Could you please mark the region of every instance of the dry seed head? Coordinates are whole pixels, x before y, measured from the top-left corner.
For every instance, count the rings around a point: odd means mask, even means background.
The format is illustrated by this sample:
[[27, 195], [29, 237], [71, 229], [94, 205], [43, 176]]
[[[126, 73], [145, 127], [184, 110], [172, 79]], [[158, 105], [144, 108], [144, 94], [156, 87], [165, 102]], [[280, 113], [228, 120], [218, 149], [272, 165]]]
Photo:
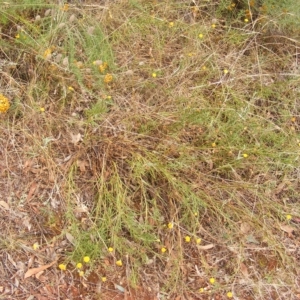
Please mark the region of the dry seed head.
[[76, 19], [76, 17], [73, 13], [69, 19], [70, 24], [71, 23], [75, 21]]

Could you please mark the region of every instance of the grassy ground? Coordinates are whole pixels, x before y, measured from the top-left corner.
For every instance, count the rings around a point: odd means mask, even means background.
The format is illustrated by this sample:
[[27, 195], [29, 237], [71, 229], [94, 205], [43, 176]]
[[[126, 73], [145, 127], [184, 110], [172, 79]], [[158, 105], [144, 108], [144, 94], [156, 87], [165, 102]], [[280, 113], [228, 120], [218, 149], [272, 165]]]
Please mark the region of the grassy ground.
[[67, 4], [34, 0], [15, 0], [0, 3], [0, 91], [10, 102], [10, 110], [0, 115], [0, 209], [2, 214], [0, 240], [0, 299], [300, 299], [300, 243], [299, 172], [300, 126], [299, 7], [290, 1], [279, 3], [269, 0], [264, 3], [220, 1], [142, 1], [80, 1]]

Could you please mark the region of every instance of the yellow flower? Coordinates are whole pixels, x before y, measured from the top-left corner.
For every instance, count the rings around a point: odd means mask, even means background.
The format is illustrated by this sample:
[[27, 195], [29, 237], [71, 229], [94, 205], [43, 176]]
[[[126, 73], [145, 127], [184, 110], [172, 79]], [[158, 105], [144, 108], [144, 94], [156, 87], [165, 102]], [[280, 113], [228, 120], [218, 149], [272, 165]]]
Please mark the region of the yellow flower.
[[204, 71], [208, 68], [206, 66], [202, 66], [202, 70]]
[[45, 108], [44, 107], [40, 107], [40, 112], [45, 112]]
[[195, 211], [194, 216], [198, 216], [198, 213], [196, 212]]
[[17, 39], [19, 39], [20, 38], [20, 34], [19, 33], [14, 37]]
[[68, 90], [72, 92], [74, 91], [74, 88], [71, 86], [70, 87], [69, 85]]
[[209, 281], [212, 285], [213, 284], [215, 283], [215, 278], [210, 278]]
[[47, 59], [51, 58], [51, 56], [52, 50], [49, 48], [45, 50], [43, 55], [45, 59]]
[[10, 107], [9, 101], [8, 98], [1, 94], [0, 95], [0, 111], [1, 113], [5, 113]]
[[244, 20], [245, 23], [248, 23], [249, 21], [248, 17], [247, 19], [246, 17]]
[[81, 271], [78, 273], [80, 277], [84, 276], [84, 271]]
[[162, 253], [164, 253], [168, 250], [164, 247], [162, 247], [161, 250]]
[[68, 267], [64, 264], [59, 264], [59, 269], [63, 271], [65, 271], [67, 268]]
[[185, 239], [185, 240], [188, 244], [191, 240], [190, 236], [186, 236]]
[[158, 77], [157, 76], [157, 75], [154, 71], [152, 74], [153, 79], [154, 78]]
[[201, 32], [198, 36], [201, 40], [204, 36]]
[[122, 260], [118, 260], [117, 262], [116, 260], [116, 265], [121, 267], [123, 265]]
[[102, 282], [106, 282], [107, 280], [108, 279], [104, 276], [102, 277], [101, 278]]
[[224, 74], [228, 74], [230, 72], [226, 69], [223, 70]]
[[81, 269], [83, 267], [82, 263], [78, 262], [80, 263], [77, 263], [76, 268]]
[[170, 22], [169, 24], [169, 28], [175, 27], [174, 26], [174, 22]]
[[211, 26], [214, 30], [216, 28], [216, 24], [212, 24]]
[[169, 229], [173, 229], [173, 223], [169, 222], [171, 223], [167, 223], [169, 224], [167, 225]]
[[33, 244], [32, 248], [35, 250], [37, 250], [39, 248], [39, 244], [37, 242]]
[[89, 256], [85, 256], [83, 259], [84, 262], [86, 263], [90, 262], [90, 257]]
[[246, 158], [248, 157], [248, 154], [247, 153], [243, 153], [243, 157]]
[[228, 292], [227, 295], [228, 298], [233, 298], [233, 293], [232, 292]]
[[104, 82], [107, 83], [108, 83], [112, 82], [113, 78], [114, 77], [110, 74], [106, 74], [104, 78]]
[[68, 4], [64, 4], [64, 6], [60, 8], [62, 11], [68, 11], [69, 7], [69, 5]]
[[111, 247], [109, 247], [108, 250], [109, 252], [113, 252], [115, 250]]
[[197, 238], [196, 240], [196, 244], [200, 244], [202, 240], [201, 238]]
[[211, 145], [212, 147], [216, 147], [216, 143], [214, 141]]
[[289, 222], [292, 218], [293, 217], [289, 214], [288, 215], [287, 213], [286, 218]]
[[107, 62], [105, 62], [99, 65], [99, 69], [101, 73], [104, 73], [105, 71], [108, 67], [108, 66]]
[[199, 291], [199, 293], [203, 293], [204, 292], [204, 288], [200, 288]]

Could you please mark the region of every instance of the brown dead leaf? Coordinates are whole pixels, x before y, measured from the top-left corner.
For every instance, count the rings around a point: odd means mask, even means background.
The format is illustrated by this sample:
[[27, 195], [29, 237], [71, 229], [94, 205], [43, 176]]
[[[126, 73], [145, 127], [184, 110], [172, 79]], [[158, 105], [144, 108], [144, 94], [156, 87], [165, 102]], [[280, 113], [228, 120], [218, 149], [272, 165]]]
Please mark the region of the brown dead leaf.
[[206, 244], [208, 245], [201, 246], [197, 246], [198, 249], [201, 250], [207, 250], [211, 249], [216, 245], [212, 244]]
[[38, 279], [39, 280], [40, 280], [40, 276], [44, 273], [44, 270], [43, 270], [39, 272], [34, 276]]
[[84, 173], [86, 171], [86, 167], [90, 166], [89, 165], [86, 161], [78, 160], [77, 161], [77, 165], [82, 173]]
[[293, 232], [293, 231], [296, 229], [291, 226], [287, 225], [280, 225], [280, 229], [285, 232], [288, 233], [289, 236], [291, 236]]
[[57, 260], [53, 261], [52, 263], [38, 267], [39, 268], [34, 268], [30, 269], [25, 273], [24, 278], [25, 279], [43, 271], [49, 268], [54, 265], [57, 261]]
[[68, 232], [66, 232], [66, 237], [69, 242], [74, 245], [75, 245], [75, 238]]
[[244, 277], [248, 278], [249, 275], [248, 270], [245, 264], [243, 263], [241, 263], [240, 266], [240, 270]]
[[9, 210], [10, 207], [9, 206], [7, 203], [8, 202], [2, 201], [0, 201], [0, 207], [5, 208], [3, 209]]
[[33, 182], [30, 187], [29, 193], [28, 194], [26, 200], [28, 202], [31, 200], [34, 195], [38, 185], [37, 184], [36, 182]]

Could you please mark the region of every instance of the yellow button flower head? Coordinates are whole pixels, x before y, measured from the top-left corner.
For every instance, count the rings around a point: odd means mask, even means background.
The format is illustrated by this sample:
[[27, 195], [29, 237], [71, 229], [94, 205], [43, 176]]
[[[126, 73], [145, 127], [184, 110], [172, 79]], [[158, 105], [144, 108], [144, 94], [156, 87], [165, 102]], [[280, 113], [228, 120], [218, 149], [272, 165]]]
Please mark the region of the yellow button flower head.
[[83, 267], [82, 263], [78, 262], [80, 263], [77, 263], [76, 268], [81, 269]]
[[215, 283], [215, 278], [210, 278], [209, 281], [212, 285], [213, 284]]
[[248, 154], [247, 153], [243, 153], [243, 157], [246, 158], [248, 157]]
[[122, 265], [122, 260], [118, 260], [117, 262], [116, 260], [116, 265], [121, 267], [123, 264]]
[[64, 264], [59, 264], [59, 266], [58, 266], [60, 270], [65, 271], [67, 268], [68, 267]]
[[108, 67], [108, 66], [107, 62], [103, 62], [103, 63], [99, 65], [99, 71], [102, 73], [106, 72], [105, 71]]
[[196, 244], [200, 244], [202, 240], [201, 238], [197, 238], [196, 240]]
[[60, 9], [63, 11], [68, 11], [69, 9], [69, 5], [68, 4], [64, 4]]
[[90, 262], [90, 257], [89, 256], [85, 256], [83, 259], [84, 262], [86, 263]]
[[8, 98], [7, 99], [4, 95], [0, 94], [0, 111], [1, 113], [5, 113], [9, 108], [10, 106]]
[[289, 213], [287, 216], [286, 214], [286, 218], [289, 222], [292, 218], [292, 217]]
[[167, 224], [169, 225], [167, 225], [169, 229], [173, 229], [173, 223], [171, 222], [169, 223]]
[[37, 250], [39, 248], [39, 244], [37, 243], [38, 242], [34, 243], [32, 247], [33, 247], [34, 250]]
[[109, 252], [113, 252], [115, 250], [111, 247], [109, 247], [108, 250]]
[[188, 244], [191, 240], [190, 236], [186, 236], [185, 239], [185, 240]]
[[228, 298], [233, 298], [233, 293], [232, 292], [228, 292], [227, 295]]
[[228, 74], [230, 72], [226, 69], [225, 68], [223, 72], [225, 73], [223, 74]]
[[52, 52], [51, 48], [49, 48], [44, 51], [44, 55], [43, 55], [45, 59], [50, 59], [51, 57]]
[[169, 22], [169, 28], [175, 27], [174, 26], [174, 22]]
[[198, 36], [201, 40], [204, 36], [201, 32]]
[[248, 23], [249, 21], [248, 17], [247, 19], [246, 17], [244, 20], [245, 23]]
[[168, 250], [164, 247], [162, 247], [161, 250], [162, 253], [164, 253]]
[[158, 77], [157, 76], [157, 75], [154, 71], [152, 74], [153, 79], [154, 78]]
[[113, 81], [113, 76], [110, 74], [106, 74], [104, 78], [104, 82], [107, 83], [109, 83]]
[[101, 278], [102, 282], [106, 282], [107, 280], [108, 279], [104, 276], [102, 277]]

